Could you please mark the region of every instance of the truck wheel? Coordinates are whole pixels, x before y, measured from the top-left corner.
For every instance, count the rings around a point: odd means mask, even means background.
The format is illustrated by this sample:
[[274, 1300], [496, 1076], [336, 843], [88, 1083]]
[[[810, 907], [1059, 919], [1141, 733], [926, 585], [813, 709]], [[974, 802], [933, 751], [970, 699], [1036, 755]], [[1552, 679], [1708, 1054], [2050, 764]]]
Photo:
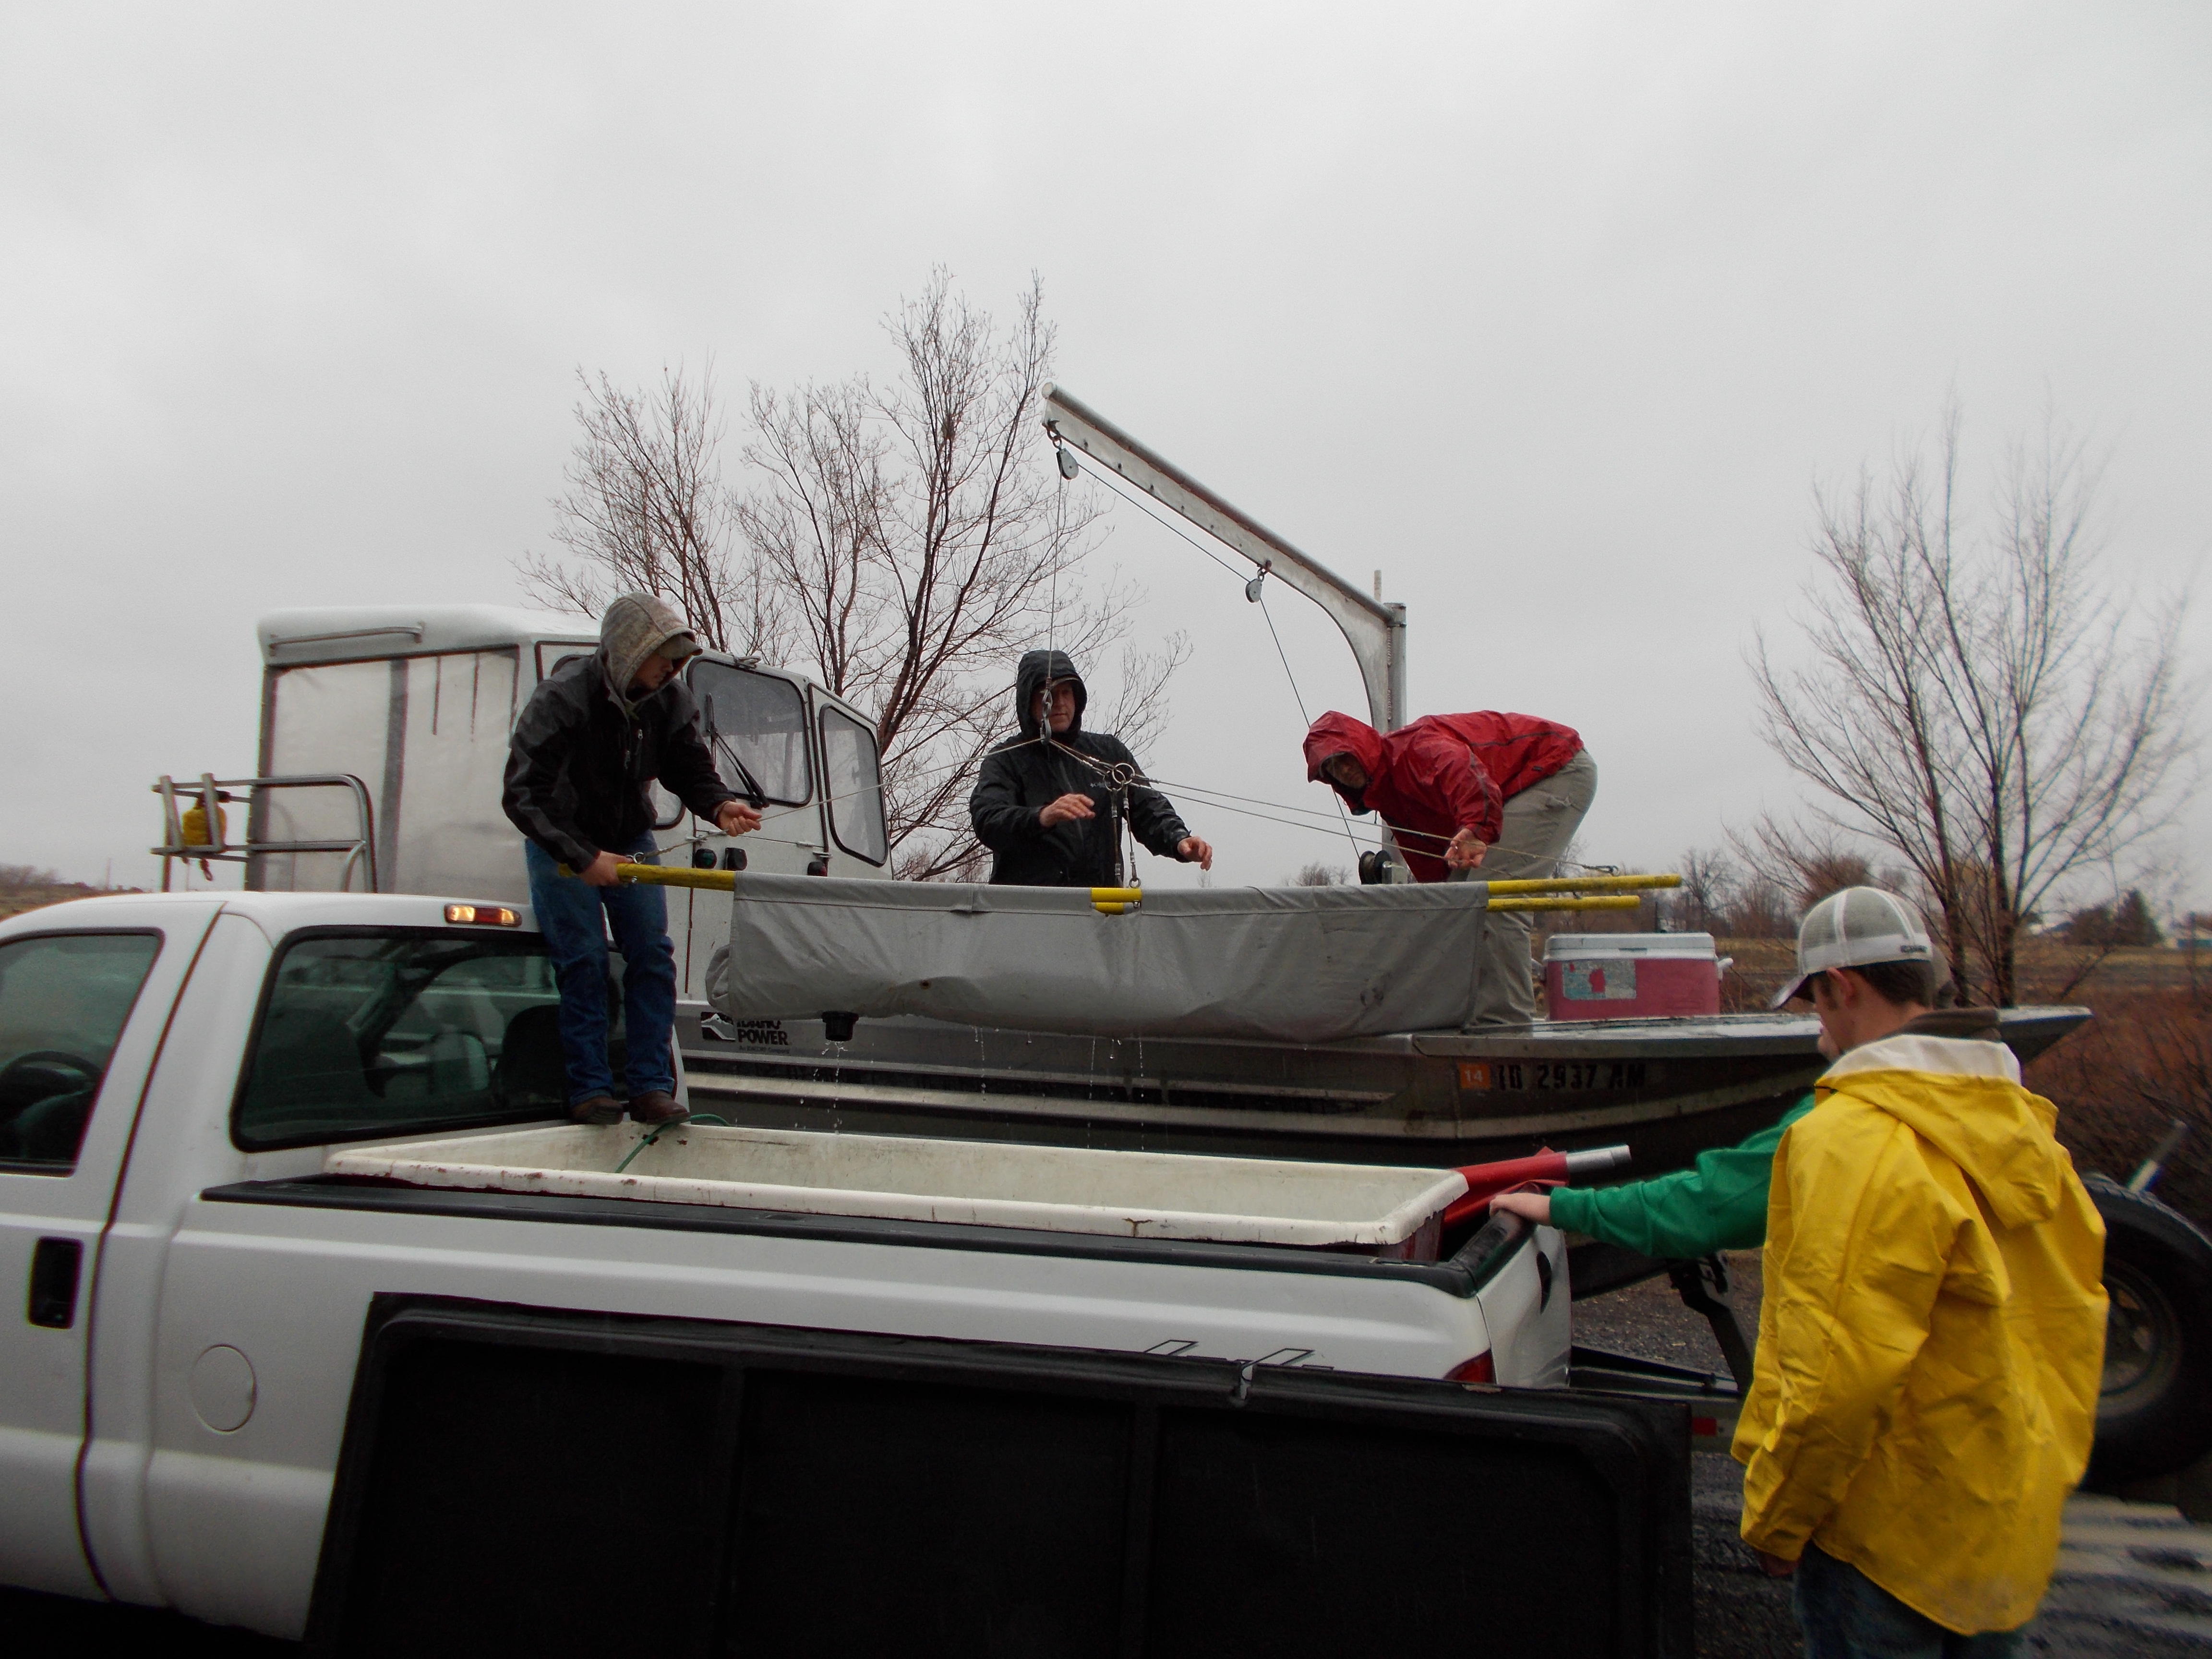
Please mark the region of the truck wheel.
[[2100, 1486], [2148, 1479], [2186, 1467], [2212, 1448], [2212, 1241], [2188, 1219], [2148, 1194], [2134, 1193], [2105, 1177], [2091, 1175], [2085, 1182], [2107, 1229], [2103, 1279], [2110, 1300], [2104, 1371], [2089, 1478]]

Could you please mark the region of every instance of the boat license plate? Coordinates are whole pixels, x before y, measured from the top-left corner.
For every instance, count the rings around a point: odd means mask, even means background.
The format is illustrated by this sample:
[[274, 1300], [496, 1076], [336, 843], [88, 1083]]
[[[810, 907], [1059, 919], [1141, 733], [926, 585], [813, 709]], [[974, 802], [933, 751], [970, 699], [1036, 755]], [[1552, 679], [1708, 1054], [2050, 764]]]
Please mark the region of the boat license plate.
[[1458, 1065], [1459, 1087], [1462, 1091], [1579, 1091], [1643, 1089], [1649, 1085], [1650, 1062], [1622, 1060], [1540, 1061], [1537, 1060], [1463, 1060]]

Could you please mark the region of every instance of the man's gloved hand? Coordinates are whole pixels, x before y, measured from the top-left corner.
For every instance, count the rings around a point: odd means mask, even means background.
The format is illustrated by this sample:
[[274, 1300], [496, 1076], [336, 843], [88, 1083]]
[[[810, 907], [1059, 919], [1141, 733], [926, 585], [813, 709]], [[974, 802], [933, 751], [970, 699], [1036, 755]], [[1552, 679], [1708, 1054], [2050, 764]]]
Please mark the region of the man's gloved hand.
[[734, 837], [759, 829], [763, 821], [761, 811], [744, 803], [733, 799], [723, 803], [715, 809], [714, 817], [717, 826], [724, 835]]

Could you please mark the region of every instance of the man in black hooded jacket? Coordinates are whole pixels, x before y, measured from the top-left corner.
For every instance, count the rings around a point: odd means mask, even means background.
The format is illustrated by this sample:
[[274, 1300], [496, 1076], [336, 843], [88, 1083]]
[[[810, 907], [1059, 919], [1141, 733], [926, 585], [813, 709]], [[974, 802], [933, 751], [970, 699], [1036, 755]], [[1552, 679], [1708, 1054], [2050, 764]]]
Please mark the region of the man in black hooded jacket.
[[656, 595], [629, 592], [610, 601], [602, 620], [600, 649], [562, 665], [534, 690], [514, 728], [502, 807], [526, 839], [526, 863], [535, 921], [547, 942], [561, 995], [559, 1021], [574, 1121], [607, 1125], [623, 1115], [608, 1059], [608, 928], [623, 954], [629, 1114], [635, 1122], [653, 1126], [688, 1115], [675, 1099], [670, 1048], [677, 985], [662, 888], [621, 882], [617, 866], [625, 860], [656, 863], [649, 786], [656, 781], [729, 836], [758, 829], [761, 816], [726, 786], [697, 726], [697, 709], [678, 670], [701, 647], [682, 617]]
[[[1016, 710], [1020, 735], [995, 746], [985, 757], [970, 802], [971, 823], [979, 839], [996, 854], [990, 880], [998, 884], [1093, 887], [1120, 885], [1119, 823], [1108, 777], [1083, 757], [1108, 767], [1120, 763], [1136, 771], [1134, 757], [1117, 737], [1080, 729], [1088, 692], [1066, 653], [1037, 650], [1024, 654], [1017, 670]], [[1127, 789], [1125, 810], [1136, 838], [1155, 854], [1212, 868], [1212, 848], [1192, 834], [1165, 797], [1139, 781]]]

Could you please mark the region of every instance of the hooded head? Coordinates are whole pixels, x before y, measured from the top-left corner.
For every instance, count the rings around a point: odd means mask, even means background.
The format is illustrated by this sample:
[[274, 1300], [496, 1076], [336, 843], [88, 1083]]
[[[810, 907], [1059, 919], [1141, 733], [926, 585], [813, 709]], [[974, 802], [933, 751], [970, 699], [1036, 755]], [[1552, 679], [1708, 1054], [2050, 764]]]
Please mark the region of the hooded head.
[[1066, 736], [1081, 730], [1082, 716], [1087, 702], [1087, 690], [1068, 655], [1057, 651], [1035, 650], [1024, 653], [1018, 663], [1016, 692], [1018, 726], [1023, 738], [1033, 739], [1039, 735], [1039, 723], [1034, 712], [1038, 693], [1048, 684], [1073, 683], [1076, 714]]
[[1310, 781], [1329, 782], [1354, 812], [1366, 811], [1363, 791], [1350, 791], [1337, 783], [1322, 770], [1326, 763], [1336, 755], [1349, 754], [1373, 783], [1382, 769], [1382, 739], [1369, 723], [1332, 710], [1314, 721], [1304, 739], [1304, 751], [1308, 765]]
[[630, 688], [650, 658], [663, 656], [679, 665], [701, 649], [689, 626], [668, 603], [651, 593], [633, 592], [619, 595], [610, 602], [602, 616], [600, 655], [608, 690], [625, 711], [634, 708], [650, 692], [634, 696]]

